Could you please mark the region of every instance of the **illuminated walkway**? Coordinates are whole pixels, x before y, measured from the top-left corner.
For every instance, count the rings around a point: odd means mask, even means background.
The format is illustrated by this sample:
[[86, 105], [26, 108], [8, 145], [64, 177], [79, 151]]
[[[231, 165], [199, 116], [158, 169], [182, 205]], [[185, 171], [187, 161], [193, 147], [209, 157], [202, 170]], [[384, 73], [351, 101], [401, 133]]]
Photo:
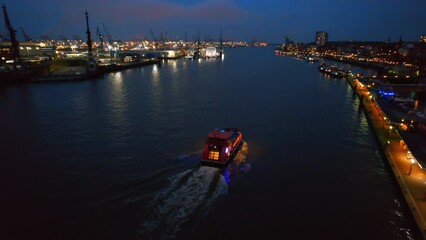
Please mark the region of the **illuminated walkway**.
[[367, 116], [369, 123], [374, 130], [377, 138], [387, 158], [410, 209], [424, 238], [426, 239], [426, 173], [415, 160], [410, 161], [407, 157], [408, 147], [398, 133], [398, 129], [403, 131], [404, 125], [390, 122], [389, 119], [380, 107], [366, 87], [356, 79], [354, 80], [349, 78], [348, 83], [354, 88], [356, 88], [356, 92], [359, 97]]

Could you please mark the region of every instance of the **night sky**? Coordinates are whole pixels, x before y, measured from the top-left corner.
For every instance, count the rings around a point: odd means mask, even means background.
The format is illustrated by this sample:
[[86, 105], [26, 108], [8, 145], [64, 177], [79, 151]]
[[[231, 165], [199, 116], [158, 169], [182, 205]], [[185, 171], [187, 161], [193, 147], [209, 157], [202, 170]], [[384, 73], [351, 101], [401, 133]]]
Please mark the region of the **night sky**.
[[[426, 33], [426, 0], [420, 0], [258, 0], [97, 0], [71, 0], [67, 1], [55, 0], [2, 0], [6, 5], [12, 25], [18, 32], [18, 39], [23, 39], [20, 27], [24, 29], [30, 37], [39, 39], [43, 32], [53, 38], [58, 38], [61, 34], [68, 38], [78, 35], [85, 39], [85, 9], [89, 12], [91, 32], [95, 35], [97, 25], [103, 31], [101, 23], [105, 24], [113, 39], [125, 40], [147, 38], [152, 40], [151, 28], [156, 38], [160, 37], [160, 32], [172, 39], [184, 39], [186, 31], [188, 40], [195, 40], [199, 28], [201, 39], [205, 37], [218, 40], [222, 27], [224, 40], [235, 40], [251, 41], [255, 35], [257, 41], [267, 41], [271, 43], [282, 43], [286, 34], [293, 40], [299, 42], [313, 42], [316, 30], [329, 32], [329, 41], [350, 40], [385, 40], [389, 38], [393, 41], [399, 40], [400, 36], [407, 41], [418, 41], [421, 35]], [[1, 20], [0, 33], [5, 34], [4, 20], [2, 15]]]

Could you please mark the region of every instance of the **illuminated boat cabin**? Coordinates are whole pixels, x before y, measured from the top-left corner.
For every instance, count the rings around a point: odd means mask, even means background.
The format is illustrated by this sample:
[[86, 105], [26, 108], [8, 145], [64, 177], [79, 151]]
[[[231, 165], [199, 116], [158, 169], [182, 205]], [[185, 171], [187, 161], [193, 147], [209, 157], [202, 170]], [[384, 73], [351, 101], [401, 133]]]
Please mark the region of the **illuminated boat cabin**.
[[236, 128], [226, 128], [224, 129], [216, 129], [212, 131], [208, 134], [208, 138], [205, 144], [202, 157], [201, 164], [204, 165], [226, 165], [235, 151], [239, 146], [242, 140], [242, 133]]

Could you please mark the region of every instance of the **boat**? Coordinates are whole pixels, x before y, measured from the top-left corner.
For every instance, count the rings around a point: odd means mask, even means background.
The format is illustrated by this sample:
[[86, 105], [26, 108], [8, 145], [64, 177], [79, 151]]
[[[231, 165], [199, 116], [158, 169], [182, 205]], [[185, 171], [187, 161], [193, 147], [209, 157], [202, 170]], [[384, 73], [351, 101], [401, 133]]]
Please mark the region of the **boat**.
[[319, 71], [332, 77], [337, 78], [345, 78], [348, 76], [349, 72], [344, 70], [343, 67], [334, 65], [329, 66], [322, 63], [318, 67]]
[[193, 60], [193, 55], [187, 54], [183, 57], [186, 59]]
[[311, 62], [311, 63], [315, 62], [319, 62], [319, 58], [315, 56], [306, 56], [305, 59], [306, 62]]
[[205, 143], [201, 161], [201, 165], [205, 165], [219, 167], [227, 165], [233, 157], [237, 150], [240, 146], [242, 141], [242, 133], [236, 128], [225, 128], [221, 129], [216, 129], [210, 132], [207, 139]]

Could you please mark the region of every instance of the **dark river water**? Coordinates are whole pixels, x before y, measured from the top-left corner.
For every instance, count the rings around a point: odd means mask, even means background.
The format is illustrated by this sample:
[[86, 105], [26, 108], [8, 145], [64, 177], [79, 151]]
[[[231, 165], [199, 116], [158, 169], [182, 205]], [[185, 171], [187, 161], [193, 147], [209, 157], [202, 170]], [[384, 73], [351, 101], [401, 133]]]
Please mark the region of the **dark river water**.
[[[0, 89], [0, 148], [1, 152], [0, 183], [0, 239], [191, 239], [420, 239], [420, 235], [387, 163], [382, 158], [357, 99], [345, 81], [324, 77], [317, 69], [317, 65], [288, 57], [274, 55], [273, 47], [226, 49], [224, 59], [192, 61], [183, 59], [109, 74], [99, 80], [50, 84], [33, 84], [13, 86]], [[242, 131], [245, 142], [244, 148], [226, 170], [200, 166], [199, 161], [204, 142], [209, 131], [222, 127], [237, 127]], [[356, 73], [364, 70], [352, 67]]]

